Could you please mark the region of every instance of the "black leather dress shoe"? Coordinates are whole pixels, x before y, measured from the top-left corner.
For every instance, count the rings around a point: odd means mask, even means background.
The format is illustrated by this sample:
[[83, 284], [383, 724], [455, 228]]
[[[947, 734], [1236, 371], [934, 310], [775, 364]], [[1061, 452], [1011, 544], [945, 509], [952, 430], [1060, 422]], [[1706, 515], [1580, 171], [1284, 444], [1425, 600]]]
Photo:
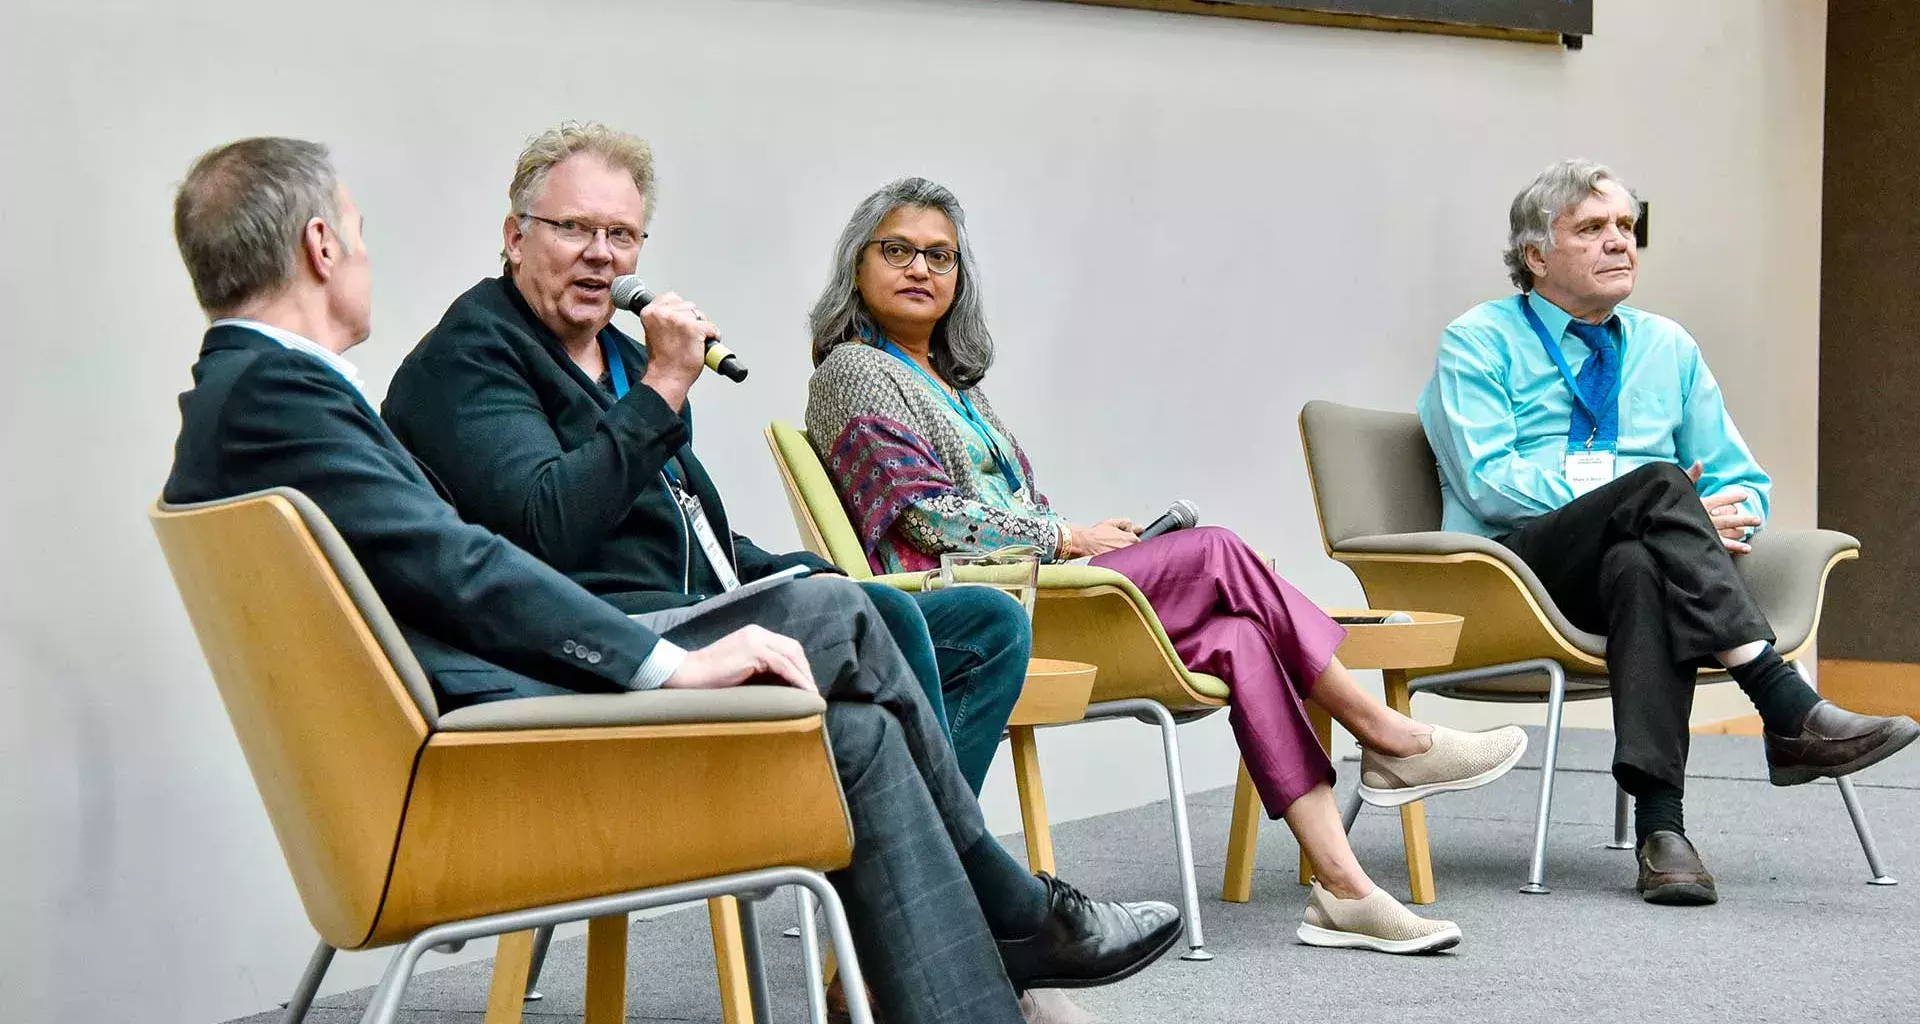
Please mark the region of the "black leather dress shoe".
[[1717, 890], [1713, 879], [1690, 842], [1684, 835], [1670, 831], [1655, 831], [1641, 843], [1636, 852], [1639, 865], [1638, 891], [1646, 902], [1665, 905], [1691, 906], [1717, 904]]
[[1792, 786], [1823, 778], [1840, 778], [1875, 764], [1920, 738], [1920, 723], [1906, 716], [1869, 716], [1857, 714], [1823, 700], [1810, 711], [1798, 735], [1790, 738], [1764, 731], [1763, 738], [1770, 779], [1774, 786]]
[[1048, 914], [1034, 935], [1019, 939], [1002, 939], [997, 942], [1007, 974], [1015, 989], [1091, 987], [1113, 983], [1133, 975], [1169, 950], [1182, 932], [1182, 916], [1173, 906], [1155, 901], [1127, 903], [1094, 901], [1069, 885], [1045, 873], [1037, 875], [1048, 889]]

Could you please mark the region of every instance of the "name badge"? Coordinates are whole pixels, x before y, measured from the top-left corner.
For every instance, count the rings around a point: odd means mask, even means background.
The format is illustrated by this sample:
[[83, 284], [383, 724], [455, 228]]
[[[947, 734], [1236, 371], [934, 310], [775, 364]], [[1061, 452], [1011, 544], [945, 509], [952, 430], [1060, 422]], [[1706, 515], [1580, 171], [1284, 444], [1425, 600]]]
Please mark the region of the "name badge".
[[1565, 456], [1564, 475], [1576, 497], [1583, 496], [1596, 488], [1612, 481], [1615, 477], [1615, 453], [1611, 451], [1569, 450]]
[[692, 533], [699, 544], [706, 559], [715, 571], [721, 582], [724, 590], [730, 592], [739, 588], [741, 584], [732, 566], [726, 550], [721, 545], [705, 513], [699, 497], [676, 486], [669, 487], [690, 524]]

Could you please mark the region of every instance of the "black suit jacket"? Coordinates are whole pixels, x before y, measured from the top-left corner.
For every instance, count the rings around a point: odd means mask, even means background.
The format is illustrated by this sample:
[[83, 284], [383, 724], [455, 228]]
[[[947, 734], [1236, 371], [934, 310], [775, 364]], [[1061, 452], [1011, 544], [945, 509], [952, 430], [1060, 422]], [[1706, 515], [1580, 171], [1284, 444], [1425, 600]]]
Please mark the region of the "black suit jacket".
[[163, 498], [172, 504], [212, 500], [276, 486], [296, 487], [321, 507], [355, 555], [435, 685], [442, 711], [478, 701], [579, 691], [604, 692], [623, 690], [660, 638], [496, 534], [463, 521], [355, 387], [328, 365], [243, 326], [210, 328], [194, 371], [195, 386], [180, 397], [182, 428]]
[[618, 347], [633, 386], [619, 401], [581, 371], [506, 277], [484, 280], [459, 297], [396, 371], [381, 411], [396, 435], [444, 482], [462, 516], [498, 531], [622, 609], [633, 612], [688, 603], [721, 592], [721, 582], [700, 551], [661, 475], [671, 458], [686, 488], [699, 497], [717, 536], [728, 542], [735, 571], [744, 583], [794, 565], [835, 572], [831, 564], [808, 553], [772, 554], [730, 530], [724, 506], [709, 474], [693, 453], [690, 403], [677, 414], [651, 389], [638, 383], [646, 367], [645, 349], [613, 326], [602, 329], [602, 342]]

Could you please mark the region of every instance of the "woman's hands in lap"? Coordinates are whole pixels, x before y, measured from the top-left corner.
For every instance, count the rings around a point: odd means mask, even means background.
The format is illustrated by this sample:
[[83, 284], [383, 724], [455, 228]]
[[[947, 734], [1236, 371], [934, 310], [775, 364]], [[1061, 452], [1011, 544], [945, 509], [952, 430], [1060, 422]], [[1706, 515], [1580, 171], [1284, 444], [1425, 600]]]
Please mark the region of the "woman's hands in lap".
[[1070, 526], [1068, 557], [1088, 557], [1130, 546], [1138, 542], [1138, 535], [1142, 528], [1124, 517], [1104, 520], [1092, 526]]

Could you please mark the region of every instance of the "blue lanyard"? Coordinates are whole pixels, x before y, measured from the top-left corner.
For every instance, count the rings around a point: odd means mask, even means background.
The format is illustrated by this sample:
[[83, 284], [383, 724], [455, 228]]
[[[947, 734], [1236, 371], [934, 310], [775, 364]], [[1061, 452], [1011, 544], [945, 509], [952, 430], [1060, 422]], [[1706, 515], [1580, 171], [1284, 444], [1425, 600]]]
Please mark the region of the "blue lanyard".
[[602, 338], [601, 343], [610, 381], [616, 400], [623, 399], [630, 389], [630, 383], [625, 372], [624, 361], [617, 344]]
[[916, 371], [980, 437], [1011, 489], [1017, 493], [1023, 486], [1020, 475], [1003, 453], [992, 432], [990, 427], [963, 391], [957, 399], [906, 353], [890, 341], [884, 341], [883, 349]]
[[[622, 399], [630, 390], [630, 384], [625, 370], [624, 359], [617, 344], [602, 339], [601, 343], [610, 381], [616, 400]], [[679, 477], [670, 461], [662, 466], [662, 472], [675, 487], [680, 485]]]
[[1594, 436], [1584, 443], [1587, 448], [1592, 449], [1596, 441], [1604, 442], [1603, 447], [1612, 451], [1617, 444], [1619, 417], [1619, 397], [1624, 377], [1624, 372], [1616, 372], [1613, 386], [1599, 410], [1589, 405], [1578, 384], [1577, 379], [1556, 340], [1551, 337], [1539, 316], [1532, 308], [1527, 294], [1523, 293], [1517, 297], [1518, 304], [1530, 326], [1543, 345], [1570, 390], [1574, 402], [1587, 413], [1595, 427]]

